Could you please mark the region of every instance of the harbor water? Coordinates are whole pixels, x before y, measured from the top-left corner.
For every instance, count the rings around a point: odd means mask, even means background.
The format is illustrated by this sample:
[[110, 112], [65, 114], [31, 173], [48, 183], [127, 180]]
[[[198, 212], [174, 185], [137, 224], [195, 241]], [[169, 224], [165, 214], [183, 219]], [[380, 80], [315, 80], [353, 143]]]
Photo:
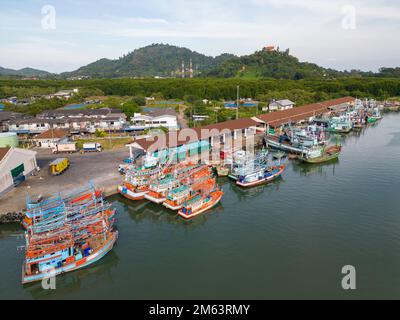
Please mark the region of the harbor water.
[[[242, 299], [307, 299], [311, 298], [328, 299], [400, 298], [400, 114], [384, 114], [384, 119], [358, 133], [350, 133], [342, 139], [343, 151], [339, 160], [323, 165], [305, 165], [291, 160], [281, 179], [268, 185], [242, 190], [225, 178], [219, 180], [225, 194], [220, 204], [214, 209], [190, 221], [185, 221], [164, 207], [143, 201], [133, 202], [114, 195], [110, 200], [118, 211], [117, 224], [120, 236], [114, 249], [100, 261], [91, 267], [57, 277], [56, 290], [44, 290], [39, 282], [24, 286], [20, 285], [23, 254], [16, 249], [24, 243], [19, 226], [0, 226], [0, 299]], [[341, 283], [344, 276], [341, 272], [344, 265], [353, 265], [356, 270], [356, 290], [343, 290]]]

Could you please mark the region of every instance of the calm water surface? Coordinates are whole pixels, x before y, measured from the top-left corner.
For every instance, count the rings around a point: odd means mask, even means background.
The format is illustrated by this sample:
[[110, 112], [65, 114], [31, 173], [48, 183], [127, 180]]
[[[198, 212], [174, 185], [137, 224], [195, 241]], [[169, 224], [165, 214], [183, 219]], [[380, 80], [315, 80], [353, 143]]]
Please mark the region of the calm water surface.
[[[400, 114], [386, 114], [382, 121], [358, 134], [352, 133], [343, 140], [344, 149], [339, 161], [330, 164], [313, 166], [290, 162], [281, 180], [269, 185], [243, 191], [226, 179], [219, 180], [225, 192], [220, 205], [210, 212], [187, 223], [163, 207], [144, 202], [134, 203], [117, 196], [110, 199], [119, 211], [117, 225], [121, 235], [113, 251], [93, 267], [58, 277], [56, 291], [44, 291], [39, 284], [20, 286], [21, 267], [23, 256], [16, 248], [23, 243], [17, 226], [0, 227], [0, 298], [26, 299], [117, 298], [149, 299], [198, 298], [206, 299], [221, 298], [243, 299], [292, 298], [400, 298]], [[341, 288], [341, 267], [348, 264], [355, 266], [357, 273], [357, 290], [349, 292]]]

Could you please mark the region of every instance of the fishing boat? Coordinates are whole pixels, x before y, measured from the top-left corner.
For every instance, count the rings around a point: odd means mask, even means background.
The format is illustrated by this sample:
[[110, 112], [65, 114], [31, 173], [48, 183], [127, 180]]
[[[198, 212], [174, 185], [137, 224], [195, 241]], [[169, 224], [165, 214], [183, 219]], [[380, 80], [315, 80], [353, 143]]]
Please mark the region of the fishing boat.
[[266, 146], [275, 149], [281, 150], [290, 153], [301, 153], [304, 147], [301, 145], [293, 145], [291, 140], [288, 136], [284, 135], [280, 135], [279, 137], [274, 135], [269, 135], [264, 138]]
[[70, 211], [77, 209], [87, 208], [93, 208], [104, 200], [101, 190], [96, 190], [92, 181], [89, 185], [79, 189], [74, 190], [69, 193], [63, 195], [59, 193], [45, 199], [39, 199], [39, 201], [33, 201], [27, 194], [26, 203], [26, 209], [21, 223], [24, 229], [28, 229], [34, 222], [37, 225], [46, 220], [54, 218], [63, 213], [67, 209]]
[[144, 197], [148, 200], [157, 204], [161, 204], [165, 201], [170, 190], [177, 188], [180, 184], [180, 181], [173, 176], [172, 174], [168, 174], [163, 178], [156, 181], [150, 184], [148, 191], [145, 195]]
[[[75, 243], [71, 234], [57, 235], [50, 239], [48, 233], [42, 238], [37, 235], [32, 236], [28, 235], [26, 238], [28, 251], [22, 269], [22, 284], [39, 281], [44, 279], [86, 267], [98, 261], [110, 251], [111, 251], [118, 237], [118, 231], [109, 231], [100, 236], [103, 238], [91, 239], [81, 243]], [[45, 250], [37, 249], [42, 246], [46, 248]]]
[[[163, 178], [156, 181], [150, 185], [149, 191], [145, 196], [146, 199], [155, 203], [159, 204], [164, 203], [167, 199], [171, 191], [177, 189], [177, 194], [170, 196], [175, 200], [182, 197], [185, 190], [183, 187], [179, 189], [182, 185], [189, 186], [194, 185], [199, 182], [204, 178], [209, 177], [213, 174], [209, 166], [202, 164], [188, 164], [186, 165], [181, 165], [180, 167], [176, 167], [170, 174]], [[177, 205], [168, 202], [172, 208]]]
[[194, 181], [189, 185], [182, 185], [170, 191], [169, 192], [167, 198], [163, 203], [163, 207], [164, 206], [172, 210], [177, 210], [181, 209], [185, 202], [189, 199], [196, 195], [204, 195], [210, 193], [214, 187], [216, 183], [215, 179], [209, 176], [205, 176], [201, 178]]
[[307, 163], [314, 164], [326, 162], [333, 160], [338, 158], [341, 152], [341, 146], [337, 145], [336, 146], [324, 147], [316, 147], [311, 149], [299, 156], [299, 160], [300, 160]]
[[88, 266], [99, 260], [111, 250], [118, 237], [118, 233], [114, 228], [114, 220], [115, 210], [110, 209], [110, 205], [101, 197], [97, 197], [94, 190], [90, 201], [79, 193], [73, 193], [68, 196], [57, 195], [34, 205], [27, 196], [27, 206], [30, 205], [31, 222], [25, 232], [25, 258], [22, 270], [22, 284], [37, 281]]
[[382, 119], [381, 112], [380, 114], [379, 107], [378, 109], [377, 107], [373, 109], [372, 114], [371, 113], [368, 117], [368, 122], [370, 123], [374, 123], [381, 119]]
[[352, 129], [353, 128], [352, 123], [349, 117], [347, 116], [341, 116], [337, 117], [332, 117], [331, 121], [329, 122], [329, 126], [327, 129], [328, 132], [337, 133], [349, 133]]
[[180, 186], [176, 188], [169, 191], [166, 199], [163, 203], [163, 207], [164, 206], [169, 209], [174, 210], [179, 210], [187, 199], [190, 198], [192, 191], [188, 186], [184, 185], [180, 185]]
[[280, 166], [275, 166], [263, 168], [252, 172], [249, 172], [244, 175], [240, 176], [236, 182], [237, 185], [241, 187], [251, 187], [271, 182], [272, 181], [281, 176], [285, 169], [285, 165], [278, 165]]
[[211, 209], [219, 203], [224, 193], [224, 192], [217, 187], [211, 192], [207, 195], [202, 195], [198, 194], [186, 201], [182, 207], [177, 214], [186, 219], [190, 219], [203, 213]]
[[228, 177], [236, 181], [241, 176], [242, 176], [248, 172], [256, 171], [265, 168], [267, 163], [268, 151], [267, 149], [263, 149], [259, 151], [255, 154], [249, 153], [244, 153], [242, 157], [236, 159], [233, 164]]
[[139, 200], [143, 200], [145, 196], [149, 191], [150, 184], [163, 176], [171, 171], [176, 165], [171, 165], [174, 158], [174, 154], [172, 154], [165, 163], [161, 165], [158, 158], [146, 156], [143, 160], [141, 164], [136, 167], [132, 165], [125, 169], [125, 177], [124, 181], [122, 185], [118, 186], [118, 192], [124, 197], [135, 201]]

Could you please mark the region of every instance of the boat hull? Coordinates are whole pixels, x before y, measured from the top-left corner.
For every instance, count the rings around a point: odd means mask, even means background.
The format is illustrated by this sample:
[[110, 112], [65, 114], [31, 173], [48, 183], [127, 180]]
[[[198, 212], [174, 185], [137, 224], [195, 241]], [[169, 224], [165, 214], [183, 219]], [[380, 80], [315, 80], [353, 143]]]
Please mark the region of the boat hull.
[[279, 170], [279, 171], [272, 175], [259, 180], [254, 181], [250, 182], [240, 182], [238, 179], [236, 183], [236, 184], [241, 187], [245, 188], [252, 187], [264, 184], [271, 182], [281, 176], [285, 168], [285, 166], [281, 166]]
[[218, 195], [209, 205], [202, 208], [197, 211], [192, 213], [189, 215], [186, 214], [181, 211], [183, 210], [179, 210], [178, 212], [178, 216], [179, 215], [187, 220], [199, 215], [211, 209], [217, 205], [220, 201], [223, 195], [223, 193], [221, 190]]
[[175, 211], [176, 211], [182, 208], [182, 205], [173, 206], [166, 202], [164, 202], [163, 205], [164, 206], [169, 209]]
[[[56, 276], [68, 272], [74, 271], [88, 266], [98, 261], [102, 258], [109, 252], [111, 251], [118, 237], [118, 231], [114, 231], [111, 238], [105, 243], [103, 247], [92, 254], [80, 260], [67, 264], [62, 267], [56, 269], [52, 272], [51, 276]], [[45, 273], [32, 275], [24, 275], [24, 269], [25, 263], [23, 269], [22, 280], [22, 284], [24, 284], [39, 281], [49, 277], [49, 274]]]
[[118, 186], [118, 192], [123, 196], [128, 199], [136, 201], [141, 200], [143, 200], [148, 192], [149, 191], [135, 192], [134, 192], [130, 190], [123, 186]]
[[146, 193], [144, 197], [146, 199], [157, 204], [159, 204], [163, 203], [166, 199], [167, 198], [157, 198], [152, 196], [148, 193]]
[[295, 153], [302, 153], [303, 150], [300, 148], [295, 147], [290, 145], [286, 143], [280, 143], [278, 140], [270, 138], [265, 138], [267, 143], [268, 147], [275, 149], [281, 150], [286, 152]]
[[299, 160], [303, 161], [303, 162], [311, 164], [315, 164], [322, 163], [338, 159], [340, 152], [327, 156], [325, 156], [314, 158], [309, 158], [299, 157]]
[[350, 133], [352, 130], [352, 128], [340, 129], [336, 129], [328, 128], [327, 131], [331, 133]]

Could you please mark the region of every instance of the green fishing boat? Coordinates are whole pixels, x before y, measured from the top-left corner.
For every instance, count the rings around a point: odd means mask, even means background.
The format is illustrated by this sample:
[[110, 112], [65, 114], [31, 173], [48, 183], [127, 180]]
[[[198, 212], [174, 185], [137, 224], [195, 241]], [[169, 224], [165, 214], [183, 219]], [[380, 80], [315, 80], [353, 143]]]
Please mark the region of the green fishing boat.
[[328, 147], [326, 148], [322, 147], [318, 147], [314, 148], [311, 149], [299, 156], [299, 160], [300, 160], [306, 163], [314, 164], [326, 162], [333, 160], [338, 158], [341, 152], [341, 146], [337, 145], [335, 146]]

